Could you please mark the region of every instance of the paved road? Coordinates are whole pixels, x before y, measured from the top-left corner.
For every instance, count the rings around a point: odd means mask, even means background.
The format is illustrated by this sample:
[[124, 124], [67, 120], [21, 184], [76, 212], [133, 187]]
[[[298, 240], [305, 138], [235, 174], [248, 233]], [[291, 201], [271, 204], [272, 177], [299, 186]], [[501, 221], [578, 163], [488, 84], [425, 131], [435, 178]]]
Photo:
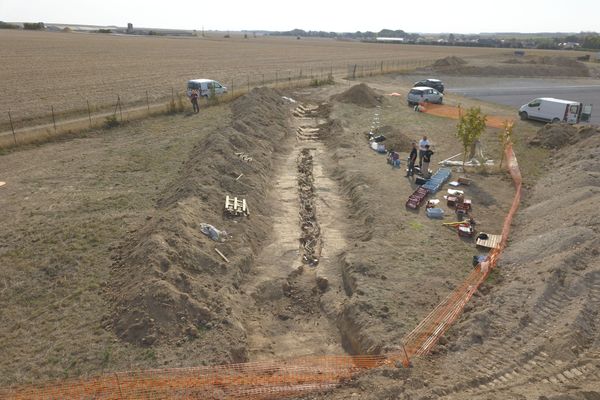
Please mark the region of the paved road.
[[[515, 117], [517, 117], [517, 109], [522, 105], [538, 97], [552, 97], [572, 100], [594, 105], [591, 122], [600, 125], [600, 80], [591, 78], [528, 78], [506, 77], [474, 77], [446, 76], [434, 76], [440, 79], [445, 83], [447, 93], [452, 93], [509, 106], [515, 107]], [[429, 77], [422, 75], [409, 74], [396, 78], [407, 84]]]
[[529, 79], [524, 85], [514, 84], [519, 82], [491, 82], [491, 85], [483, 87], [482, 78], [474, 78], [472, 83], [464, 82], [462, 86], [454, 87], [449, 85], [448, 92], [453, 93], [486, 101], [510, 106], [519, 107], [538, 97], [552, 97], [577, 101], [587, 104], [593, 104], [594, 108], [592, 114], [591, 122], [595, 124], [600, 124], [600, 83], [597, 81], [590, 82], [590, 84], [569, 84], [566, 82], [559, 82], [548, 80], [535, 80]]

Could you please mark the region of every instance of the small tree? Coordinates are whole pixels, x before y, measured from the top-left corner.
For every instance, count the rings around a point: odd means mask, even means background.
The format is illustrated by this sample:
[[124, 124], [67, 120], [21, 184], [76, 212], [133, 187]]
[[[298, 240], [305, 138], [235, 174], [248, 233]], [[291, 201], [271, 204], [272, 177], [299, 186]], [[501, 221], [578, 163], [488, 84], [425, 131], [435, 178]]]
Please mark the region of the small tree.
[[506, 149], [511, 142], [512, 144], [513, 126], [513, 121], [508, 121], [508, 120], [504, 122], [503, 130], [498, 134], [502, 147], [502, 151], [500, 163], [499, 167], [501, 168], [503, 161], [505, 157]]
[[457, 135], [463, 147], [463, 164], [466, 162], [467, 152], [476, 142], [480, 138], [486, 127], [486, 116], [481, 113], [481, 109], [478, 107], [473, 107], [469, 109], [463, 114], [459, 106], [459, 121], [457, 127]]

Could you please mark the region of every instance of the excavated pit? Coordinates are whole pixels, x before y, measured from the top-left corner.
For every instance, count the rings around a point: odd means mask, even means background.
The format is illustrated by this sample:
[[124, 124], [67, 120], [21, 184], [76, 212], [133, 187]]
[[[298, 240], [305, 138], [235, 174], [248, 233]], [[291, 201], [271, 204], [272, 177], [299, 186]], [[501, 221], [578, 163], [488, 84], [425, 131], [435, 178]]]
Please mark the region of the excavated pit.
[[339, 189], [328, 173], [328, 153], [321, 142], [322, 126], [327, 122], [328, 108], [325, 104], [321, 107], [300, 105], [293, 111], [296, 136], [288, 151], [277, 155], [275, 163], [279, 165], [272, 190], [266, 201], [272, 204], [272, 216], [274, 223], [268, 243], [257, 256], [253, 274], [241, 289], [252, 299], [239, 306], [239, 313], [245, 313], [249, 360], [263, 360], [307, 355], [344, 354], [343, 339], [337, 324], [345, 296], [338, 259], [347, 245], [343, 233], [346, 229], [342, 214], [348, 206], [339, 194]]
[[303, 252], [302, 256], [303, 262], [311, 266], [315, 266], [318, 264], [321, 250], [320, 229], [316, 216], [315, 193], [313, 170], [313, 158], [308, 148], [303, 148], [300, 152], [298, 159], [298, 185], [300, 208], [300, 213], [301, 235], [300, 242]]

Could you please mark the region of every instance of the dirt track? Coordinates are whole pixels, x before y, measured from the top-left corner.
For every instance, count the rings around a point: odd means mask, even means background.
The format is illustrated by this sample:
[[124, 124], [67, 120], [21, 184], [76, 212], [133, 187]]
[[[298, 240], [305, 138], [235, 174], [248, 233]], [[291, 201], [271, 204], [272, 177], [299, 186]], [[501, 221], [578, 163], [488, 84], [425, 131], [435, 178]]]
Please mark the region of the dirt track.
[[[3, 175], [2, 201], [15, 217], [3, 221], [9, 228], [3, 237], [2, 264], [4, 288], [16, 302], [4, 302], [2, 312], [19, 326], [5, 328], [1, 341], [11, 352], [1, 367], [5, 384], [136, 367], [183, 366], [345, 352], [371, 355], [398, 348], [400, 339], [471, 271], [471, 257], [479, 252], [439, 222], [404, 208], [404, 201], [417, 186], [368, 147], [365, 133], [374, 127], [399, 127], [386, 134], [415, 140], [428, 133], [439, 161], [460, 151], [453, 134], [455, 122], [411, 111], [402, 99], [382, 96], [392, 90], [330, 98], [348, 88], [336, 86], [290, 93], [299, 103], [285, 101], [282, 93], [267, 89], [255, 90], [204, 123], [199, 131], [194, 116], [159, 119], [132, 125], [139, 140], [131, 146], [128, 127], [89, 137], [94, 151], [70, 156], [85, 149], [85, 140], [77, 139], [14, 152], [1, 157], [7, 171], [14, 165], [13, 172]], [[596, 222], [592, 201], [597, 187], [597, 134], [556, 153], [553, 173], [544, 173], [528, 198], [528, 207], [517, 220], [515, 238], [499, 272], [491, 277], [476, 301], [430, 359], [418, 360], [412, 369], [387, 368], [362, 377], [332, 393], [310, 398], [415, 398], [528, 398], [533, 395], [596, 391], [598, 358], [595, 309], [598, 300]], [[498, 231], [513, 194], [510, 182], [503, 173], [471, 171], [475, 184], [465, 190], [473, 200], [475, 217], [488, 232]], [[225, 194], [247, 198], [251, 216], [231, 218], [222, 214]], [[86, 232], [74, 243], [68, 231], [106, 215], [115, 216], [94, 229], [104, 233], [92, 241]], [[145, 212], [113, 213], [122, 206], [108, 202], [102, 191], [124, 186], [122, 207], [135, 211], [143, 203]], [[216, 243], [198, 231], [204, 221], [232, 235], [223, 243]], [[482, 140], [491, 158], [498, 158], [497, 131], [488, 129]], [[551, 196], [578, 188], [576, 212]], [[529, 165], [548, 152], [520, 143], [530, 157], [523, 163], [525, 171], [539, 172]], [[62, 223], [66, 231], [54, 236], [63, 243], [64, 259], [52, 259], [57, 244], [48, 240]], [[34, 238], [41, 225], [40, 237], [33, 246], [40, 259], [24, 255], [26, 238]], [[40, 308], [21, 294], [27, 291], [39, 303], [52, 303], [40, 320], [34, 311]], [[61, 327], [54, 346], [41, 355], [51, 327]], [[83, 174], [71, 187], [51, 178], [74, 176], [76, 170]], [[40, 332], [35, 346], [26, 346], [24, 332]], [[392, 89], [394, 82], [377, 77], [373, 86]], [[532, 138], [530, 125], [519, 124], [523, 137]], [[74, 196], [86, 181], [87, 199]], [[158, 171], [150, 181], [140, 178], [147, 171]], [[563, 224], [549, 223], [549, 216], [564, 218]], [[114, 168], [116, 151], [125, 168]], [[27, 165], [34, 156], [44, 168]], [[166, 162], [155, 156], [171, 149]], [[213, 249], [217, 248], [229, 259], [226, 263]], [[147, 186], [142, 198], [133, 194]], [[106, 182], [94, 178], [106, 173]], [[84, 293], [82, 301], [72, 293]], [[557, 381], [572, 385], [564, 389]]]

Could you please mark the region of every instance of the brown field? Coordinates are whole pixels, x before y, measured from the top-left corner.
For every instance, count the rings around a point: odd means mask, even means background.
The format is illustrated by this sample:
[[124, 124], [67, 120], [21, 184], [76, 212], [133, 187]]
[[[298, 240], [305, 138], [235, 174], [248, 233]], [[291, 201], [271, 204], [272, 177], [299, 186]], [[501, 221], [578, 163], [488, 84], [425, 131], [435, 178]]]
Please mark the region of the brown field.
[[[126, 107], [146, 102], [146, 90], [151, 103], [170, 97], [172, 88], [177, 92], [185, 90], [185, 82], [190, 78], [207, 77], [219, 80], [234, 90], [257, 86], [277, 80], [282, 83], [300, 76], [321, 76], [333, 71], [336, 76], [345, 76], [349, 64], [380, 66], [382, 61], [385, 71], [432, 61], [451, 54], [465, 58], [504, 56], [512, 52], [508, 49], [498, 49], [375, 44], [324, 39], [305, 39], [262, 37], [245, 39], [238, 37], [227, 39], [221, 37], [191, 38], [118, 36], [97, 34], [32, 32], [1, 30], [0, 35], [0, 57], [3, 65], [0, 71], [0, 129], [10, 130], [7, 111], [11, 110], [12, 118], [18, 122], [16, 128], [23, 128], [23, 122], [49, 115], [52, 105], [59, 116], [75, 114], [87, 109], [86, 99], [90, 102], [93, 111], [115, 104], [118, 94]], [[34, 122], [52, 122], [48, 118]]]

